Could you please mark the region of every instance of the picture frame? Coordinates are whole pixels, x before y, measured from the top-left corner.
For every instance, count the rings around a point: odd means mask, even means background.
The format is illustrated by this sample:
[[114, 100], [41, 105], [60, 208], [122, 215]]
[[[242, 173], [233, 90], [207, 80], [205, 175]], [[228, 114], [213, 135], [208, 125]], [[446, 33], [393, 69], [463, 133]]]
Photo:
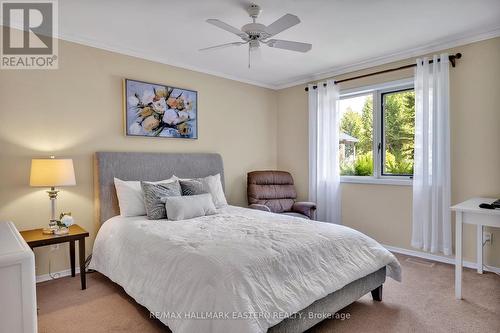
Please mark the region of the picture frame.
[[198, 96], [197, 91], [160, 84], [124, 78], [123, 83], [123, 96], [124, 130], [126, 136], [152, 137], [167, 138], [194, 139], [198, 139], [198, 108], [197, 110]]

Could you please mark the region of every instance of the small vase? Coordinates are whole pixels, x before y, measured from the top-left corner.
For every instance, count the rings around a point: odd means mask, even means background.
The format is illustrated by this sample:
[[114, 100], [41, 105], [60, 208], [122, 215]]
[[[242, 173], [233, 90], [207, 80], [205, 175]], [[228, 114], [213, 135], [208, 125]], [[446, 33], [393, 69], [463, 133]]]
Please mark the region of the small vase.
[[57, 235], [65, 235], [69, 233], [69, 228], [67, 227], [59, 227], [58, 229], [54, 231], [54, 234]]

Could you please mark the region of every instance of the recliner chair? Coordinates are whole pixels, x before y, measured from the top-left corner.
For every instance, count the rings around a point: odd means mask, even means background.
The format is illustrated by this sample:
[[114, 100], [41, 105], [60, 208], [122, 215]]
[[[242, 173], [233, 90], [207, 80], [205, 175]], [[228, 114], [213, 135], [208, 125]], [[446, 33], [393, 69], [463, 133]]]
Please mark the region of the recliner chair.
[[281, 171], [254, 171], [247, 174], [247, 193], [249, 208], [261, 210], [265, 211], [310, 219], [315, 219], [316, 204], [311, 202], [296, 202], [297, 194], [294, 185], [293, 178], [289, 172]]

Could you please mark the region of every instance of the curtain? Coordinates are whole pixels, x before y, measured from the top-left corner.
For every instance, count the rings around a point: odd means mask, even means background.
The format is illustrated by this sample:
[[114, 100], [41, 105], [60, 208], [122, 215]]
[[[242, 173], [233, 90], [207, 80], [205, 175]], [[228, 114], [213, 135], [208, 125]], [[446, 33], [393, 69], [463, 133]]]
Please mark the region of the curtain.
[[442, 252], [446, 255], [452, 254], [451, 237], [450, 187], [450, 135], [449, 112], [449, 63], [448, 54], [440, 54], [438, 63], [438, 55], [433, 56], [433, 64], [429, 64], [429, 58], [417, 59], [417, 64], [415, 78], [415, 142], [413, 196], [412, 246], [425, 251], [436, 252]]
[[341, 224], [340, 178], [339, 155], [338, 156], [339, 142], [339, 124], [338, 103], [339, 91], [333, 80], [327, 82], [325, 87], [323, 83], [317, 83], [317, 89], [313, 89], [312, 85], [309, 85], [309, 201], [315, 202], [317, 206], [317, 220]]

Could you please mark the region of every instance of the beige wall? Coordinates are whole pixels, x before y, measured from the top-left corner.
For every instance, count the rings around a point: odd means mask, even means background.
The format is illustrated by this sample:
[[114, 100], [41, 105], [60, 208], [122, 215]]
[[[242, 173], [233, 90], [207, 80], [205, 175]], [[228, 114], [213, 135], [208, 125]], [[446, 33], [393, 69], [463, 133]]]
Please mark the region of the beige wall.
[[[450, 70], [452, 171], [452, 202], [457, 203], [473, 196], [500, 197], [500, 113], [500, 101], [498, 97], [500, 90], [500, 37], [448, 50], [451, 53], [460, 52], [464, 55], [456, 67]], [[342, 184], [342, 218], [345, 225], [355, 228], [373, 237], [383, 244], [410, 249], [411, 227], [412, 190], [410, 186], [371, 185], [361, 184]], [[278, 168], [292, 171], [301, 197], [307, 199], [308, 185], [308, 163], [307, 94], [304, 90], [304, 84], [278, 91]], [[352, 81], [341, 84], [340, 89], [345, 89], [405, 78], [412, 77], [413, 70], [406, 70]], [[490, 229], [494, 232], [492, 244], [485, 247], [486, 262], [500, 268], [500, 230]], [[475, 228], [467, 225], [464, 230], [465, 236], [464, 256], [466, 260], [475, 261]], [[404, 64], [413, 63], [413, 58], [402, 62], [394, 63], [336, 77], [338, 79], [371, 72]]]
[[[52, 154], [74, 159], [77, 186], [63, 188], [59, 195], [59, 211], [72, 211], [78, 223], [90, 232], [91, 236], [87, 244], [87, 253], [91, 253], [92, 245], [97, 229], [93, 219], [92, 155], [96, 151], [193, 152], [219, 152], [224, 159], [228, 201], [233, 204], [246, 204], [246, 172], [250, 170], [277, 167], [277, 140], [276, 136], [277, 118], [277, 97], [275, 91], [216, 77], [67, 42], [60, 41], [60, 70], [0, 71], [0, 220], [12, 220], [20, 230], [45, 226], [49, 216], [49, 200], [45, 190], [28, 186], [30, 161], [32, 157], [45, 157]], [[123, 133], [122, 110], [122, 78], [130, 78], [198, 90], [199, 140], [124, 137]], [[47, 274], [50, 256], [52, 272], [67, 269], [69, 265], [67, 245], [52, 253], [46, 248], [36, 249], [37, 274]]]
[[[302, 85], [278, 91], [274, 91], [216, 77], [67, 42], [60, 41], [60, 69], [53, 71], [0, 71], [0, 220], [12, 220], [20, 230], [45, 226], [49, 213], [49, 201], [44, 189], [28, 187], [30, 158], [52, 155], [74, 158], [77, 186], [64, 188], [59, 197], [59, 211], [72, 211], [78, 222], [92, 233], [86, 248], [89, 254], [98, 228], [93, 216], [92, 154], [96, 151], [199, 152], [220, 152], [225, 162], [228, 200], [233, 204], [245, 204], [246, 172], [253, 169], [276, 168], [290, 170], [294, 175], [300, 197], [307, 198], [308, 179], [307, 118], [307, 96]], [[454, 203], [472, 196], [500, 196], [500, 111], [496, 97], [500, 89], [500, 38], [456, 48], [465, 55], [451, 72], [452, 180], [452, 199]], [[125, 77], [177, 86], [197, 90], [199, 94], [199, 140], [191, 140], [124, 137], [123, 133], [121, 80]], [[411, 187], [355, 184], [343, 184], [342, 222], [371, 236], [385, 244], [410, 249], [411, 211]], [[52, 253], [46, 248], [36, 249], [37, 274], [48, 273], [50, 259], [52, 272], [67, 269], [69, 263], [67, 245]], [[342, 86], [343, 89], [413, 76], [410, 70], [353, 81]], [[488, 263], [500, 267], [500, 232], [496, 229], [492, 245], [486, 248]], [[473, 260], [475, 255], [474, 229], [467, 226], [465, 253], [466, 260]], [[362, 71], [369, 72], [403, 63], [410, 64], [410, 60]]]

